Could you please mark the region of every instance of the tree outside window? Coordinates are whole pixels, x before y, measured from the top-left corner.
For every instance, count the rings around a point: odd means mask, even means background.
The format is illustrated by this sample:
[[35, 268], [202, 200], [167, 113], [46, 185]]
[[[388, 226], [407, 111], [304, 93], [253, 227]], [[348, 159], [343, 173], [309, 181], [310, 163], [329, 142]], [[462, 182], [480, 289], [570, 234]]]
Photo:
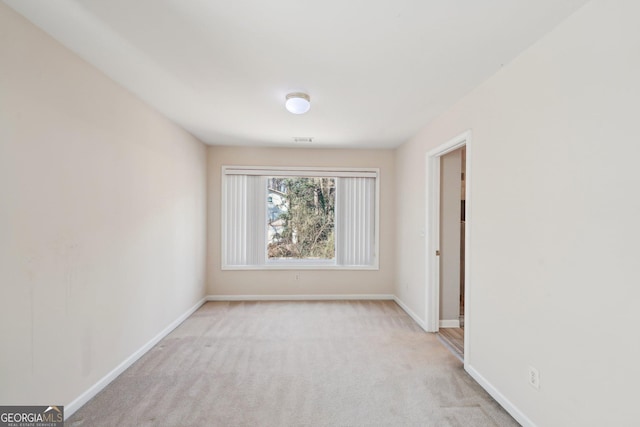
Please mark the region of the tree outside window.
[[330, 260], [335, 259], [335, 196], [336, 182], [335, 178], [319, 177], [267, 177], [268, 193], [267, 208], [268, 212], [267, 231], [267, 249], [268, 259], [274, 260], [281, 259], [307, 259]]

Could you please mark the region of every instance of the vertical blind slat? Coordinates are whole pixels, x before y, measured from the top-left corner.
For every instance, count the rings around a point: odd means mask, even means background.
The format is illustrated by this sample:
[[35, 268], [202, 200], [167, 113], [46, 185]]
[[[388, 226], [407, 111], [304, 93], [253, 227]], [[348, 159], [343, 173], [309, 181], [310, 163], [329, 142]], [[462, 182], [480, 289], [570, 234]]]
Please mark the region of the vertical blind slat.
[[225, 188], [226, 192], [225, 205], [225, 217], [226, 225], [223, 235], [225, 239], [224, 245], [226, 258], [223, 264], [232, 266], [253, 265], [260, 263], [261, 245], [260, 237], [263, 226], [264, 210], [262, 199], [261, 177], [257, 176], [237, 175], [230, 175], [225, 177]]
[[339, 232], [337, 236], [337, 257], [339, 265], [348, 266], [369, 266], [374, 264], [375, 258], [375, 178], [339, 178], [338, 183], [338, 199], [336, 215], [339, 219]]

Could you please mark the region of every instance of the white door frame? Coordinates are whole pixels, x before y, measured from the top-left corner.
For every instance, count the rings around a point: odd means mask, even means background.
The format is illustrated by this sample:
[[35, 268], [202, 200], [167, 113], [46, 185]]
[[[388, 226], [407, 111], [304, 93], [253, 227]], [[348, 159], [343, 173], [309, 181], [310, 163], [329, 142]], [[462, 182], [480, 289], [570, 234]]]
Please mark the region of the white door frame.
[[471, 178], [471, 131], [469, 130], [426, 153], [426, 183], [427, 195], [426, 218], [426, 252], [427, 256], [426, 269], [425, 315], [427, 330], [436, 333], [439, 329], [439, 304], [440, 292], [439, 277], [440, 273], [439, 258], [436, 253], [440, 246], [440, 157], [459, 148], [466, 147], [465, 190], [465, 285], [465, 318], [464, 323], [465, 327], [464, 342], [466, 363], [468, 351], [468, 336], [469, 326], [468, 319], [469, 295], [468, 290], [471, 279], [470, 274], [470, 208], [471, 190], [470, 186]]

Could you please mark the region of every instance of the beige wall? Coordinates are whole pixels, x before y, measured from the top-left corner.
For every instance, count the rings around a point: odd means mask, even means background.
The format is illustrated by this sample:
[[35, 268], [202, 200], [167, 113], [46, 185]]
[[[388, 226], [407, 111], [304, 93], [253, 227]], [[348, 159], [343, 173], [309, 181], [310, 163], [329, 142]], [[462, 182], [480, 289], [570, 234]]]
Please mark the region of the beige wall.
[[206, 151], [204, 145], [155, 112], [0, 2], [0, 306], [0, 404], [69, 404], [205, 296]]
[[[394, 150], [330, 150], [304, 149], [208, 147], [208, 256], [207, 271], [209, 295], [301, 295], [324, 294], [342, 295], [357, 294], [392, 294], [394, 277], [395, 229], [395, 169]], [[289, 166], [380, 167], [380, 271], [335, 271], [321, 270], [237, 271], [221, 270], [221, 242], [221, 165]]]
[[[640, 2], [633, 0], [600, 0], [589, 3], [399, 149], [397, 155], [398, 222], [397, 294], [415, 313], [424, 313], [425, 240], [418, 232], [425, 229], [424, 182], [425, 153], [467, 130], [472, 129], [470, 216], [467, 223], [471, 242], [467, 305], [469, 342], [467, 363], [526, 417], [538, 426], [628, 426], [637, 424], [640, 414], [634, 380], [640, 377], [640, 347], [636, 327], [640, 325], [638, 264], [640, 233], [637, 165], [640, 154], [637, 131], [640, 93], [640, 25]], [[529, 364], [540, 371], [540, 390], [536, 390], [526, 383]], [[415, 190], [410, 194], [403, 190], [411, 185]]]
[[441, 157], [440, 226], [441, 231], [440, 240], [440, 308], [439, 317], [441, 321], [455, 322], [459, 321], [460, 307], [461, 228], [460, 224], [461, 200], [462, 149], [458, 149]]

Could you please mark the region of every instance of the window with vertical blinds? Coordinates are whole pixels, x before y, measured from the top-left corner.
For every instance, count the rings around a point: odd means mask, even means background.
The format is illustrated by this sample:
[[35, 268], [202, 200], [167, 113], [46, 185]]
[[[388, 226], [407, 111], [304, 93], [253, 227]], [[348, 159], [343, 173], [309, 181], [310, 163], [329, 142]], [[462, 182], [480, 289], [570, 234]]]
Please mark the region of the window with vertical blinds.
[[286, 269], [290, 268], [349, 269], [378, 269], [378, 223], [379, 173], [378, 169], [249, 167], [235, 166], [223, 166], [222, 174], [222, 269]]

